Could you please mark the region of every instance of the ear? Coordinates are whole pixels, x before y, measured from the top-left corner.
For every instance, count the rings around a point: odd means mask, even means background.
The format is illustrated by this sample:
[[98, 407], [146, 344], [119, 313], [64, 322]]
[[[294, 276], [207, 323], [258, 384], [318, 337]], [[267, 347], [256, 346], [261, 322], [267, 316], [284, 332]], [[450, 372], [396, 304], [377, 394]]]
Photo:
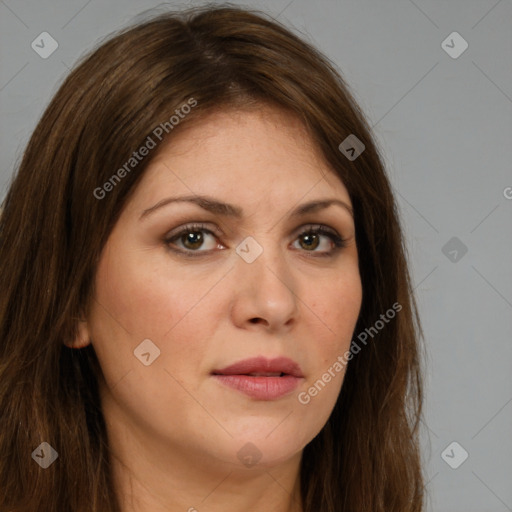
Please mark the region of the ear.
[[70, 348], [79, 349], [83, 348], [90, 344], [90, 337], [88, 325], [85, 320], [78, 320], [78, 332], [77, 337], [73, 340], [64, 342], [65, 345]]

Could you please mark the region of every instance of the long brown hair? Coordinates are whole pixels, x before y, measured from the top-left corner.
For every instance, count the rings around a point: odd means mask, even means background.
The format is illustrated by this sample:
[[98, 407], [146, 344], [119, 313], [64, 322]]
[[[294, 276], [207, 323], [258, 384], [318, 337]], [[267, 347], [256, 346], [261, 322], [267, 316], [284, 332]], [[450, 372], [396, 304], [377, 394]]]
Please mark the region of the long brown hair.
[[[64, 81], [35, 129], [5, 199], [0, 228], [0, 511], [120, 512], [118, 500], [111, 478], [110, 455], [97, 385], [101, 372], [92, 344], [78, 351], [63, 345], [77, 336], [77, 324], [90, 304], [97, 261], [114, 224], [153, 156], [146, 157], [113, 184], [112, 175], [126, 163], [160, 124], [167, 127], [163, 141], [184, 126], [219, 108], [242, 109], [264, 103], [293, 112], [304, 124], [311, 137], [348, 190], [354, 209], [363, 301], [355, 332], [372, 335], [349, 363], [336, 407], [324, 428], [304, 449], [301, 470], [301, 489], [305, 512], [421, 512], [424, 506], [423, 483], [419, 445], [419, 427], [423, 401], [420, 341], [423, 336], [406, 259], [406, 252], [395, 200], [367, 120], [334, 65], [313, 47], [264, 13], [228, 5], [214, 7], [210, 5], [179, 12], [168, 12], [123, 29], [83, 58]], [[60, 454], [56, 462], [44, 470], [30, 456], [42, 442], [47, 442]], [[351, 160], [338, 147], [352, 133], [366, 146], [360, 156]], [[197, 103], [175, 128], [169, 126], [170, 116], [193, 97]], [[397, 302], [401, 311], [380, 330], [373, 326]], [[93, 193], [107, 182], [112, 183], [107, 194]]]

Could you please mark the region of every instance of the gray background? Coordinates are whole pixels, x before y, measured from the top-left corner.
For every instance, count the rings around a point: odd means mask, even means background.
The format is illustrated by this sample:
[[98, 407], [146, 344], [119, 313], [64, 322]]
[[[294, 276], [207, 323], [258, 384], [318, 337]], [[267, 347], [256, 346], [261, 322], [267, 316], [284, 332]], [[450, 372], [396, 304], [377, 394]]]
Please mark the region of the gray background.
[[[373, 126], [376, 139], [382, 149], [400, 208], [427, 345], [426, 410], [422, 439], [430, 511], [499, 512], [512, 511], [512, 279], [511, 264], [512, 176], [512, 4], [511, 0], [449, 1], [376, 0], [320, 1], [295, 0], [253, 1], [245, 4], [265, 10], [301, 34], [331, 58], [341, 70]], [[30, 134], [48, 102], [77, 58], [108, 34], [134, 20], [143, 11], [161, 4], [155, 1], [43, 0], [0, 0], [1, 201]], [[45, 30], [60, 44], [51, 56], [43, 60], [30, 45]], [[458, 58], [451, 58], [441, 45], [456, 30], [470, 45]], [[459, 463], [463, 448], [470, 456], [455, 470], [444, 461]], [[199, 3], [169, 3], [175, 8]], [[459, 445], [452, 450], [446, 448], [455, 440]], [[460, 43], [448, 41], [449, 45], [460, 49]]]

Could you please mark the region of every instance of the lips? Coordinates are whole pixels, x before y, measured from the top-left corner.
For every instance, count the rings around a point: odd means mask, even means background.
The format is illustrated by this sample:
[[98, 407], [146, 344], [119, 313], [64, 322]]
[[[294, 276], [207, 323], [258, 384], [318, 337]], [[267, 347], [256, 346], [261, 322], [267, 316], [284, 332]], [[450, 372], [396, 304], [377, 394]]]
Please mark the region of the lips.
[[296, 362], [288, 358], [283, 357], [267, 360], [264, 356], [241, 361], [227, 367], [213, 371], [212, 376], [219, 382], [256, 400], [275, 400], [290, 394], [297, 388], [303, 379], [302, 371]]
[[270, 359], [259, 357], [243, 360], [222, 369], [215, 370], [211, 373], [215, 375], [246, 375], [255, 376], [280, 377], [288, 375], [302, 379], [303, 375], [300, 366], [294, 361], [285, 357]]

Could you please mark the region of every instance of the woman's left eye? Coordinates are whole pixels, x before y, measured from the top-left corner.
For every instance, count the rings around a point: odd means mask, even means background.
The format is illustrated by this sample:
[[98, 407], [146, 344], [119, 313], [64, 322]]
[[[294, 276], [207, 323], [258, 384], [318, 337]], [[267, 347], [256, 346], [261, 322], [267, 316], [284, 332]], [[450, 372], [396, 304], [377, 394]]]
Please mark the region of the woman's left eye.
[[[164, 240], [169, 249], [187, 256], [198, 256], [202, 253], [209, 252], [220, 244], [212, 240], [211, 247], [204, 250], [197, 250], [204, 244], [206, 239], [204, 233], [215, 239], [216, 234], [202, 224], [194, 224], [185, 226], [176, 233], [171, 235]], [[315, 256], [333, 256], [337, 251], [346, 246], [346, 241], [339, 236], [336, 231], [322, 225], [310, 226], [298, 235], [297, 240], [302, 248], [307, 252], [313, 252]], [[317, 248], [323, 245], [326, 250], [320, 251], [316, 251]], [[324, 239], [330, 240], [330, 244], [322, 240]], [[176, 245], [176, 241], [180, 242], [182, 246]]]
[[[325, 226], [319, 225], [309, 227], [307, 230], [301, 232], [298, 237], [299, 240], [302, 239], [302, 247], [307, 247], [306, 252], [319, 252], [314, 256], [332, 256], [347, 245], [347, 241], [339, 236], [337, 232]], [[321, 236], [330, 240], [331, 250], [327, 246], [327, 251], [310, 251], [311, 248], [315, 249], [321, 246], [322, 243]], [[329, 245], [327, 242], [324, 246]]]

